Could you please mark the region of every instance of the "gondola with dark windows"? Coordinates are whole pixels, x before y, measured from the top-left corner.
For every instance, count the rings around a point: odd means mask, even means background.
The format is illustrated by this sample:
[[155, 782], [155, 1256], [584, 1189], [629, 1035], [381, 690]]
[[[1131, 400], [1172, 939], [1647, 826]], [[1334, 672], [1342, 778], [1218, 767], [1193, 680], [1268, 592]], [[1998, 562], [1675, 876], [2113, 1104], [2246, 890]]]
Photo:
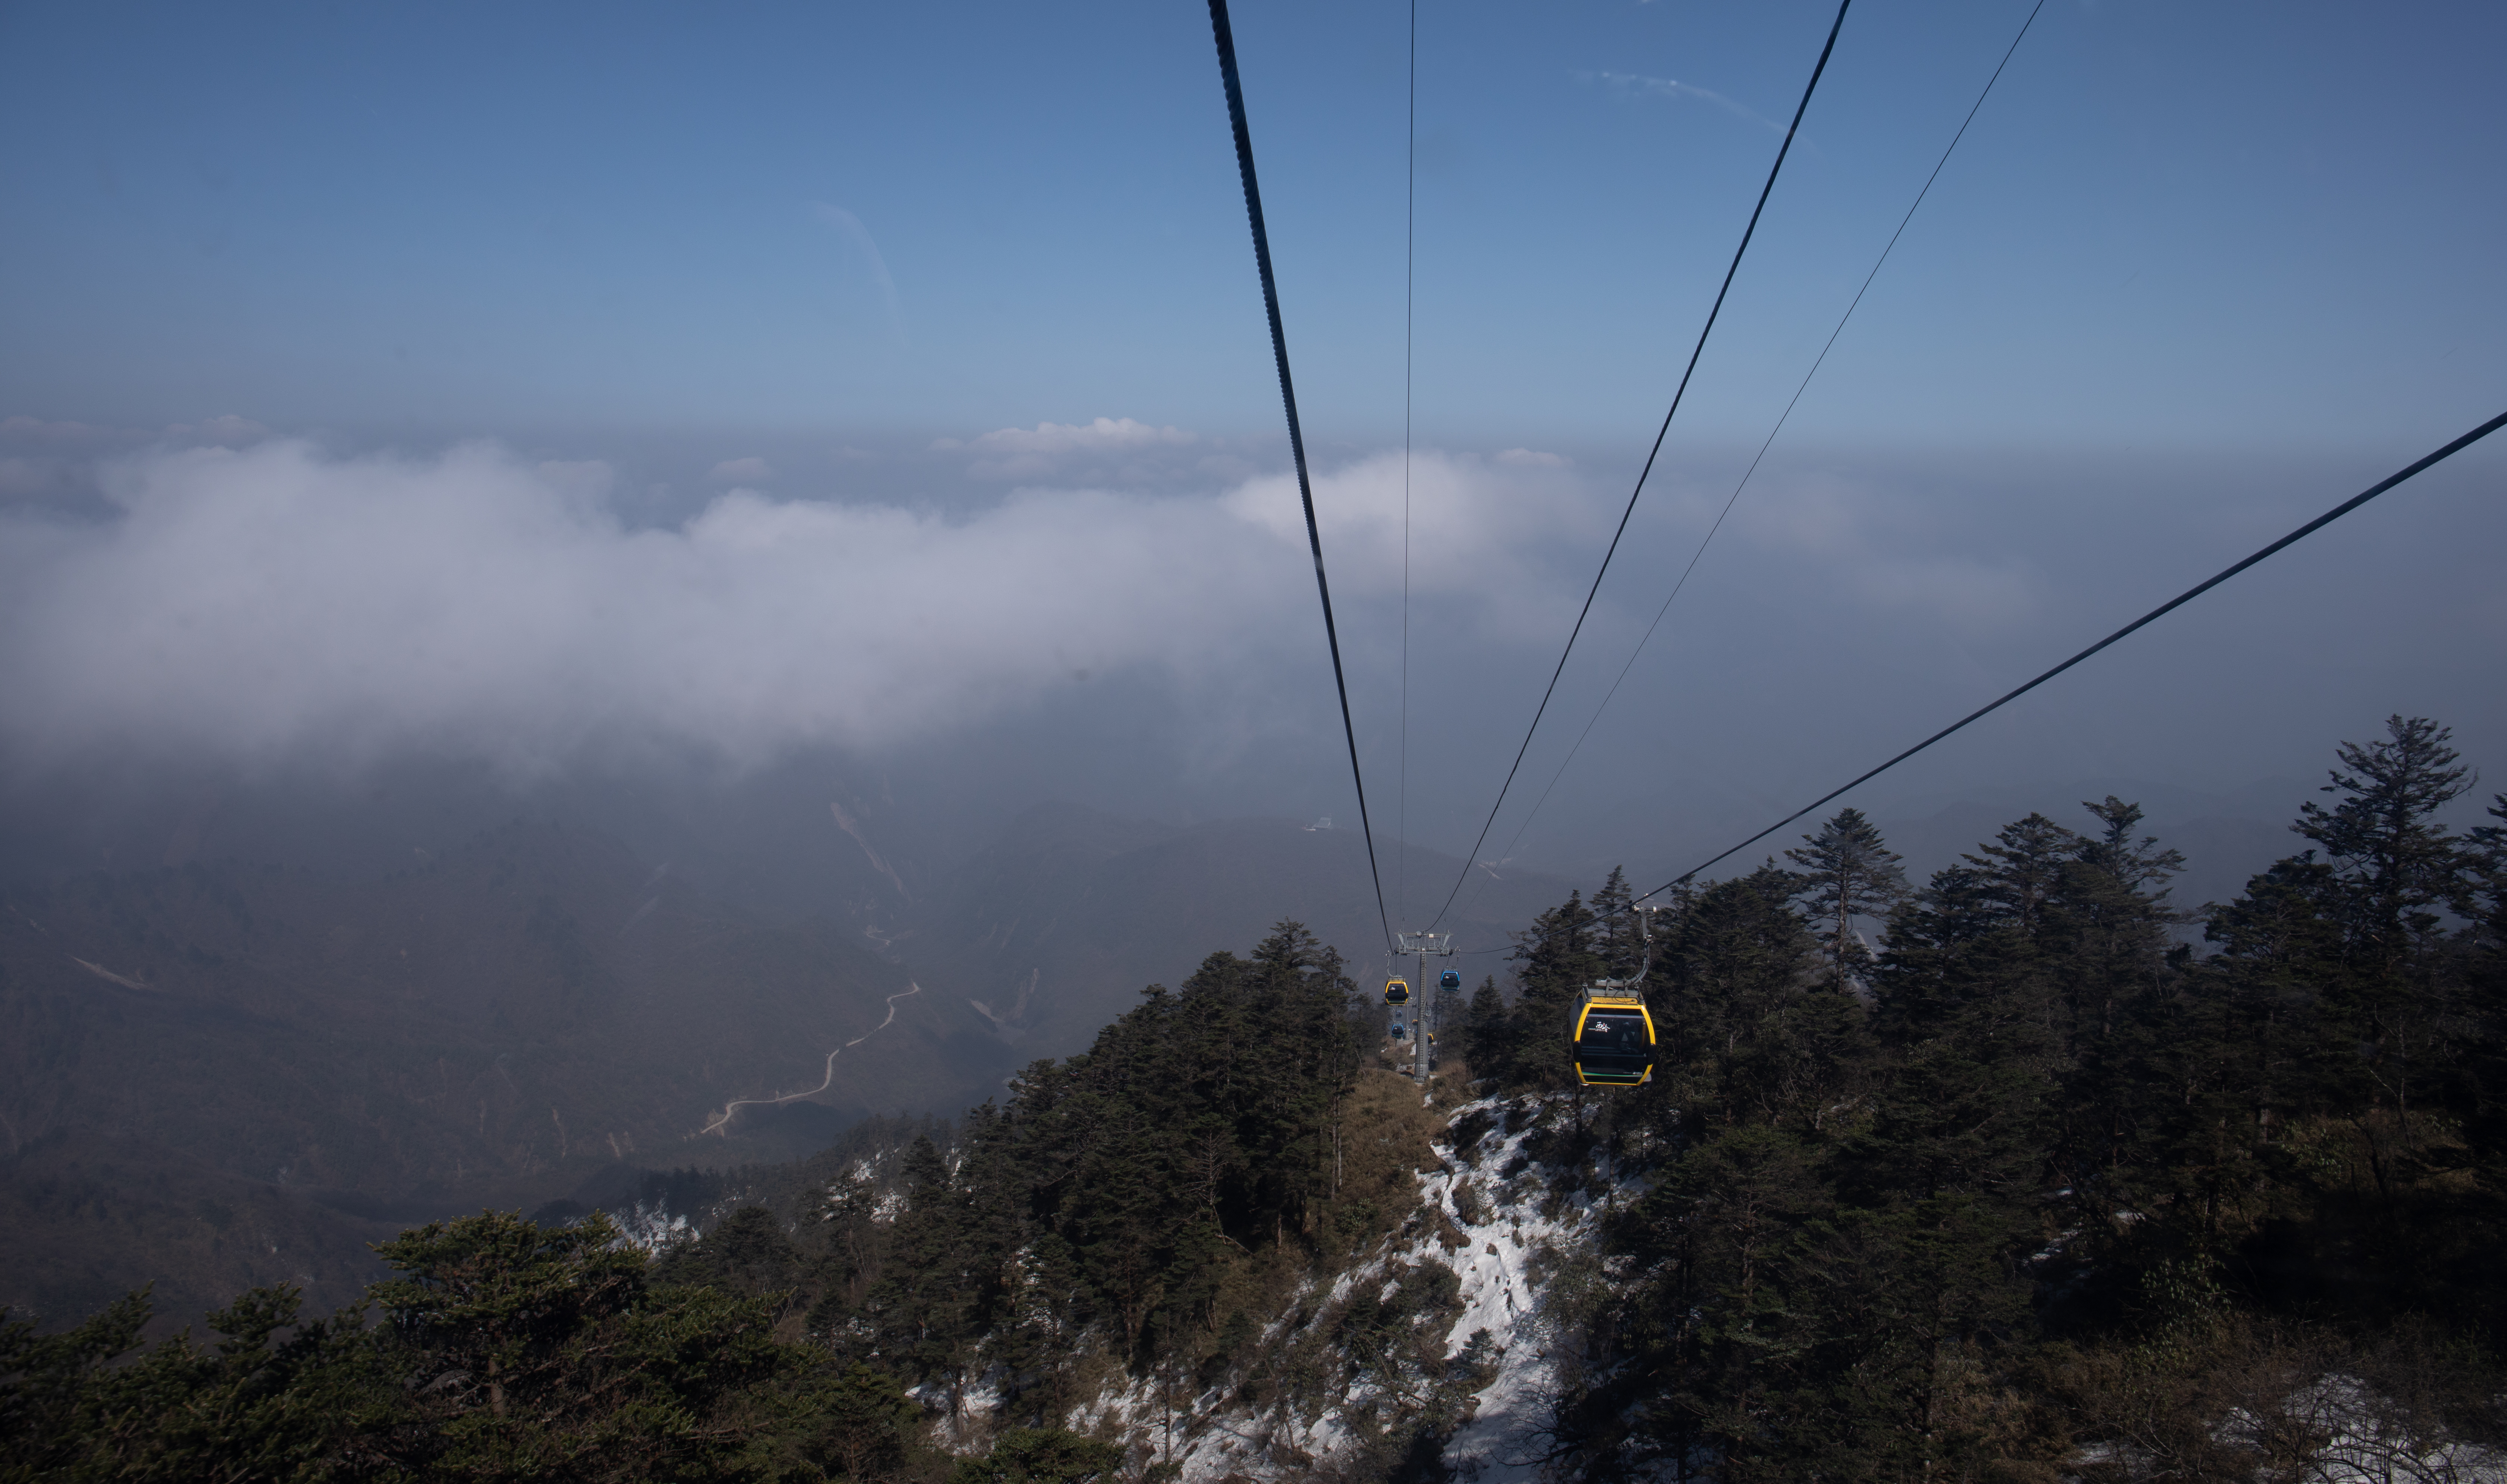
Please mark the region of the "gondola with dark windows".
[[1614, 984], [1587, 987], [1574, 1032], [1574, 1066], [1580, 1086], [1637, 1086], [1651, 1080], [1655, 1045], [1654, 1029], [1644, 997], [1633, 987]]
[[1394, 978], [1387, 981], [1384, 990], [1384, 1003], [1397, 1006], [1407, 1004], [1410, 998], [1410, 990], [1405, 980]]
[[1642, 988], [1651, 969], [1653, 908], [1633, 908], [1645, 947], [1643, 964], [1628, 979], [1598, 979], [1584, 989], [1572, 1032], [1572, 1060], [1580, 1086], [1638, 1086], [1651, 1080], [1656, 1038]]
[[1448, 992], [1458, 992], [1462, 985], [1462, 978], [1458, 970], [1446, 969], [1440, 974], [1438, 983], [1441, 990]]

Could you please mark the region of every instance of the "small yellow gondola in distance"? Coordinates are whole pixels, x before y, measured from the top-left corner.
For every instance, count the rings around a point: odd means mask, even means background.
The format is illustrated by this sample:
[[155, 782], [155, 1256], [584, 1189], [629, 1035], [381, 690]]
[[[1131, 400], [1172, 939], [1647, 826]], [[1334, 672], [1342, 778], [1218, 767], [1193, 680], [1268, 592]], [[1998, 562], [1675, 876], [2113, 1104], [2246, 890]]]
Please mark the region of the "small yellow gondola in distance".
[[1574, 1030], [1574, 1063], [1580, 1086], [1640, 1086], [1651, 1079], [1655, 1042], [1654, 1031], [1644, 997], [1631, 988], [1586, 988]]
[[1405, 1005], [1411, 995], [1407, 982], [1399, 978], [1387, 980], [1384, 991], [1384, 1000], [1389, 1005]]

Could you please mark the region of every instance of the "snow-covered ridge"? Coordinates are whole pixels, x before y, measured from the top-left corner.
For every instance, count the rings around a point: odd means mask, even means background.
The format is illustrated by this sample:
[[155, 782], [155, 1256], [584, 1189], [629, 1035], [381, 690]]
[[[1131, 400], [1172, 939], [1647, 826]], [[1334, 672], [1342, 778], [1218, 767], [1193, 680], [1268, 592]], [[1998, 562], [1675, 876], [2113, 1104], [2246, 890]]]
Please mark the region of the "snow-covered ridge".
[[[1462, 1357], [1479, 1332], [1484, 1367], [1465, 1404], [1465, 1421], [1446, 1444], [1445, 1459], [1466, 1478], [1496, 1484], [1539, 1478], [1527, 1446], [1554, 1385], [1553, 1343], [1536, 1274], [1591, 1241], [1599, 1205], [1642, 1194], [1643, 1181], [1613, 1179], [1563, 1197], [1555, 1195], [1557, 1173], [1522, 1157], [1549, 1100], [1479, 1100], [1453, 1108], [1446, 1127], [1493, 1124], [1475, 1145], [1418, 1177], [1419, 1207], [1403, 1224], [1321, 1291], [1305, 1286], [1262, 1333], [1263, 1346], [1278, 1344], [1298, 1314], [1317, 1323], [1360, 1294], [1387, 1298], [1402, 1279], [1434, 1263], [1459, 1280], [1458, 1310], [1440, 1333], [1444, 1358]], [[1182, 1402], [1161, 1392], [1156, 1380], [1126, 1378], [1073, 1411], [1065, 1424], [1083, 1432], [1107, 1426], [1150, 1439], [1157, 1462], [1173, 1461], [1178, 1478], [1189, 1484], [1309, 1477], [1346, 1460], [1359, 1439], [1351, 1418], [1387, 1397], [1364, 1380], [1321, 1406], [1256, 1410], [1232, 1400], [1225, 1383]]]
[[641, 1249], [649, 1258], [671, 1248], [697, 1240], [698, 1230], [687, 1214], [671, 1212], [662, 1201], [639, 1202], [627, 1210], [610, 1213], [623, 1244]]

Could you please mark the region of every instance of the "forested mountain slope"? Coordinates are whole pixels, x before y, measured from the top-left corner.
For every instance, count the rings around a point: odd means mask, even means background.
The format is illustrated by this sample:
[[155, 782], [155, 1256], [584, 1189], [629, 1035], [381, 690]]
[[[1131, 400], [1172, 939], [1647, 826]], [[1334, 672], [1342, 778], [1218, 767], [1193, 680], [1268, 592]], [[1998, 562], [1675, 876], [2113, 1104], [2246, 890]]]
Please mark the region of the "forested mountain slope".
[[[2300, 814], [2300, 850], [2197, 925], [2167, 896], [2181, 861], [2114, 798], [2071, 817], [2027, 814], [1916, 887], [1871, 825], [1848, 810], [1774, 866], [1680, 895], [1656, 923], [1646, 986], [1661, 1037], [1653, 1081], [1630, 1093], [1566, 1085], [1563, 1013], [1579, 986], [1647, 961], [1617, 882], [1545, 911], [1519, 936], [1510, 994], [1480, 993], [1457, 1040], [1481, 1092], [1440, 1134], [1413, 1089], [1361, 1068], [1335, 1131], [1393, 1157], [1335, 1184], [1313, 1158], [1302, 1202], [1273, 1206], [1267, 1244], [1219, 1042], [1260, 974], [1224, 959], [968, 1125], [957, 1145], [863, 1164], [781, 1238], [826, 1343], [912, 1382], [939, 1435], [970, 1447], [1004, 1423], [1095, 1427], [1188, 1477], [1970, 1478], [2492, 1478], [2507, 1476], [2507, 1287], [2494, 1257], [2507, 1234], [2507, 1144], [2498, 1112], [2507, 1059], [2507, 841], [2495, 825], [2455, 837], [2436, 817], [2468, 782], [2437, 727], [2397, 717], [2382, 741], [2343, 748], [2330, 796]], [[1886, 925], [1867, 950], [1857, 915]]]
[[[563, 1229], [485, 1216], [402, 1238], [382, 1330], [343, 1322], [285, 1357], [250, 1335], [285, 1295], [257, 1296], [225, 1321], [247, 1332], [225, 1370], [164, 1350], [118, 1373], [94, 1368], [129, 1336], [128, 1309], [58, 1343], [10, 1331], [5, 1370], [36, 1382], [63, 1443], [103, 1460], [192, 1446], [181, 1420], [256, 1374], [263, 1397], [338, 1395], [327, 1409], [265, 1405], [267, 1436], [305, 1460], [579, 1467], [581, 1477], [1391, 1479], [2492, 1479], [2507, 1476], [2507, 1284], [2494, 1257], [2507, 1231], [2507, 820], [2456, 836], [2437, 816], [2470, 783], [2437, 726], [2395, 717], [2381, 742], [2343, 747], [2328, 798], [2299, 815], [2305, 843], [2182, 941], [2165, 889], [2180, 861], [2115, 798], [2066, 823], [2032, 813], [1916, 887], [1870, 822], [1847, 809], [1768, 867], [1679, 894], [1644, 933], [1618, 878], [1542, 912], [1516, 938], [1510, 986], [1477, 992], [1426, 1089], [1387, 1070], [1378, 1012], [1334, 953], [1293, 923], [1146, 995], [1070, 1060], [1036, 1062], [956, 1128], [867, 1125], [809, 1166], [632, 1192], [614, 1213]], [[1564, 1012], [1583, 984], [1641, 970], [1658, 1035], [1653, 1080], [1633, 1090], [1580, 1089], [1566, 1072]], [[132, 1387], [118, 1376], [169, 1377], [112, 1432], [79, 1430]], [[495, 1317], [523, 1292], [546, 1295], [523, 1328]]]

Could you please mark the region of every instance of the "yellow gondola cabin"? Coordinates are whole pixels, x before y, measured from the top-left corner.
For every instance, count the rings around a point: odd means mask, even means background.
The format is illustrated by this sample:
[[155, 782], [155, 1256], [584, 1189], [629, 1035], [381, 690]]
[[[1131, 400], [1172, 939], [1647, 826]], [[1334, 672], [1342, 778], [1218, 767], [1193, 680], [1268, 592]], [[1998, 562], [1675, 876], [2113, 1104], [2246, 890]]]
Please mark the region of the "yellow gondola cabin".
[[1631, 988], [1586, 988], [1574, 1030], [1572, 1054], [1580, 1085], [1635, 1086], [1650, 1081], [1656, 1039], [1645, 999]]

